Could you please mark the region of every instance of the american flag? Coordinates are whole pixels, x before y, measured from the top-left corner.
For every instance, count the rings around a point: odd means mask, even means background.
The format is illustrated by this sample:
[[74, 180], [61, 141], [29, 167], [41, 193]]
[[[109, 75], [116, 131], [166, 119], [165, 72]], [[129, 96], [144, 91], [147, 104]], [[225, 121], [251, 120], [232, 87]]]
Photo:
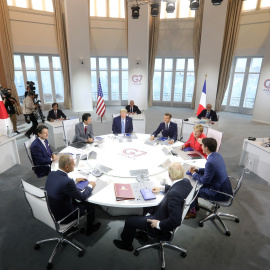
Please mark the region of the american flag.
[[104, 102], [102, 89], [101, 84], [100, 77], [99, 79], [98, 90], [97, 107], [96, 113], [102, 117], [104, 116], [106, 109], [105, 103]]

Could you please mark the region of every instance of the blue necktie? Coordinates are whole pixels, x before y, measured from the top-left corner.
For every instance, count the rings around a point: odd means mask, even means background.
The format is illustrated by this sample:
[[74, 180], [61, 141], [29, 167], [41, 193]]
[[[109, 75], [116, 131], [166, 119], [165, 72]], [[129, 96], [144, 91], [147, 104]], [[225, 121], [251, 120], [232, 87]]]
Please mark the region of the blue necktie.
[[206, 117], [207, 118], [209, 119], [210, 112], [208, 110]]
[[121, 127], [121, 133], [125, 133], [125, 126], [124, 121], [122, 118]]
[[48, 144], [48, 142], [46, 140], [44, 141], [46, 149], [49, 155], [50, 155], [50, 150]]

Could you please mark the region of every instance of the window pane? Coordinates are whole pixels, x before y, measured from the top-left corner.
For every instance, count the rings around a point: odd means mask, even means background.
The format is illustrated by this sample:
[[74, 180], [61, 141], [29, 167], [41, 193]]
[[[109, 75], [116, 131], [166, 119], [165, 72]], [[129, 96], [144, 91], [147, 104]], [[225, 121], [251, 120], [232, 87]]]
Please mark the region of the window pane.
[[222, 105], [226, 106], [227, 104], [229, 90], [230, 84], [230, 79], [226, 90], [222, 104]]
[[11, 6], [13, 5], [12, 0], [7, 0], [7, 4]]
[[262, 58], [252, 58], [251, 61], [250, 68], [249, 72], [260, 72], [261, 68], [262, 60]]
[[27, 0], [16, 0], [16, 6], [18, 7], [27, 8]]
[[40, 69], [50, 69], [49, 63], [49, 59], [48, 56], [39, 56]]
[[102, 17], [106, 17], [107, 16], [106, 11], [107, 6], [106, 5], [106, 0], [100, 0], [96, 1], [96, 8], [97, 12], [96, 16]]
[[122, 100], [128, 100], [128, 71], [122, 71]]
[[175, 84], [174, 97], [174, 101], [180, 102], [181, 100], [182, 102], [183, 89], [184, 73], [185, 72], [176, 72], [175, 77]]
[[96, 16], [95, 11], [95, 1], [97, 0], [90, 0], [90, 16]]
[[[175, 2], [175, 9], [173, 13], [167, 13], [167, 11], [165, 11], [166, 13], [166, 18], [170, 19], [171, 18], [176, 18], [178, 7], [178, 2]], [[165, 8], [166, 10], [166, 7]]]
[[173, 68], [173, 59], [165, 59], [165, 63], [164, 70], [169, 71], [171, 71]]
[[177, 59], [176, 66], [176, 70], [184, 70], [185, 66], [185, 59]]
[[64, 100], [64, 87], [62, 71], [56, 71], [52, 72], [54, 73], [54, 79], [55, 89], [56, 101], [59, 102], [63, 102]]
[[194, 89], [194, 74], [195, 73], [191, 72], [187, 74], [186, 83], [185, 100], [185, 102], [191, 102], [192, 100]]
[[53, 12], [53, 7], [52, 0], [45, 0], [45, 10], [51, 12]]
[[14, 55], [14, 68], [17, 69], [21, 70], [22, 68], [20, 55]]
[[104, 100], [108, 100], [108, 72], [106, 71], [100, 71], [100, 76], [101, 84], [103, 95]]
[[187, 66], [188, 71], [194, 71], [194, 59], [188, 59], [188, 68]]
[[257, 1], [253, 0], [247, 0], [243, 1], [243, 10], [249, 10], [256, 9], [257, 3]]
[[243, 107], [249, 108], [253, 108], [256, 95], [257, 87], [258, 86], [259, 74], [249, 74], [248, 79], [246, 90]]
[[21, 71], [15, 71], [15, 76], [14, 80], [17, 90], [19, 98], [20, 103], [22, 104], [24, 97], [25, 92], [25, 88], [23, 76], [23, 72]]
[[38, 10], [43, 10], [42, 0], [32, 0], [32, 8]]
[[158, 101], [160, 100], [161, 86], [161, 72], [154, 71], [156, 72], [154, 72], [153, 81], [153, 100], [157, 100]]
[[119, 58], [111, 58], [111, 70], [119, 70]]
[[57, 70], [61, 70], [61, 66], [60, 57], [56, 56], [53, 56], [52, 59], [53, 69]]
[[91, 76], [92, 92], [92, 96], [94, 101], [98, 100], [97, 99], [97, 77], [96, 73], [98, 72], [95, 71], [91, 71]]
[[111, 100], [117, 100], [121, 99], [119, 97], [119, 71], [111, 71]]
[[156, 58], [155, 61], [155, 65], [154, 70], [160, 71], [162, 68], [162, 59], [158, 58]]
[[102, 70], [106, 70], [107, 68], [107, 58], [99, 58], [99, 69]]
[[164, 78], [163, 95], [163, 101], [170, 101], [171, 99], [171, 93], [172, 77], [172, 72], [165, 72], [164, 74]]
[[52, 91], [51, 82], [50, 71], [41, 71], [41, 77], [43, 93], [44, 103], [52, 103], [53, 101]]
[[268, 7], [270, 7], [270, 1], [268, 0], [261, 0], [261, 8]]
[[91, 57], [91, 70], [96, 70], [96, 58], [95, 57]]
[[118, 18], [119, 16], [119, 1], [117, 0], [109, 0], [109, 17], [113, 17]]
[[128, 69], [128, 58], [122, 58], [122, 69]]
[[39, 90], [37, 78], [37, 74], [36, 71], [27, 71], [26, 73], [27, 77], [27, 81], [33, 81], [35, 84], [36, 90], [35, 88], [35, 93], [38, 94], [39, 94]]
[[36, 69], [35, 60], [34, 56], [24, 56], [25, 61], [26, 69], [30, 70], [34, 70]]
[[125, 18], [125, 0], [120, 0], [120, 16], [121, 18]]
[[244, 74], [235, 74], [234, 77], [231, 96], [230, 102], [230, 106], [239, 106], [240, 102], [241, 95], [243, 82], [244, 78]]
[[166, 10], [166, 2], [161, 2], [160, 13], [160, 19], [165, 19], [166, 17], [166, 13], [167, 15]]
[[246, 66], [247, 58], [237, 58], [236, 66], [235, 68], [235, 72], [245, 72]]
[[189, 16], [190, 11], [189, 4], [190, 6], [190, 1], [180, 1], [180, 18], [190, 17]]

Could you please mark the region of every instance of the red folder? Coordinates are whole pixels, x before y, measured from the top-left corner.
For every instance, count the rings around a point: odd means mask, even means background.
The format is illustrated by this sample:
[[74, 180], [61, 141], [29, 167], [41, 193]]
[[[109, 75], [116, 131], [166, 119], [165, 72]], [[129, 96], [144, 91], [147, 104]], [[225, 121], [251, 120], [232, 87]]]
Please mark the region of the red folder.
[[130, 184], [125, 184], [115, 183], [114, 185], [116, 200], [119, 201], [124, 200], [128, 200], [135, 199], [133, 192], [133, 191]]

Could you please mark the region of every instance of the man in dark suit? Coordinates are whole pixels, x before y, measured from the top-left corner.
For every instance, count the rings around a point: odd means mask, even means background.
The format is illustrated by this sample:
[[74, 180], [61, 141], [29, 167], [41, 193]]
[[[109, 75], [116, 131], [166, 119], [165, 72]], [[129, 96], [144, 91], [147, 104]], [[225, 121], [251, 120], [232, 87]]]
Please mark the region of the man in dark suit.
[[[38, 136], [33, 142], [31, 145], [31, 152], [32, 158], [34, 165], [39, 165], [39, 166], [35, 168], [35, 172], [39, 178], [47, 175], [50, 171], [50, 166], [52, 162], [58, 158], [52, 151], [48, 143], [48, 128], [44, 125], [40, 125], [36, 128], [36, 132]], [[50, 165], [48, 166], [40, 166], [42, 165]]]
[[114, 118], [113, 121], [112, 130], [114, 134], [127, 133], [132, 133], [133, 131], [133, 127], [132, 118], [128, 116], [127, 115], [127, 110], [125, 109], [121, 109], [120, 112], [120, 116]]
[[164, 122], [160, 123], [160, 124], [156, 131], [151, 134], [153, 135], [149, 138], [152, 140], [161, 132], [163, 137], [169, 137], [171, 140], [170, 139], [169, 144], [173, 144], [177, 139], [177, 124], [173, 122], [171, 122], [171, 117], [173, 116], [169, 113], [165, 113], [164, 118]]
[[[77, 208], [79, 208], [80, 216], [87, 214], [87, 227], [86, 234], [89, 235], [99, 229], [101, 224], [97, 222], [94, 226], [95, 214], [95, 207], [91, 204], [86, 201], [90, 196], [94, 187], [95, 187], [95, 182], [89, 182], [88, 186], [82, 192], [77, 188], [74, 180], [68, 177], [68, 173], [73, 172], [75, 164], [72, 156], [67, 154], [60, 157], [59, 162], [59, 170], [50, 172], [46, 181], [45, 188], [47, 192], [49, 203], [50, 208], [56, 220], [57, 221], [61, 220], [68, 215]], [[74, 214], [65, 219], [62, 223], [66, 224], [76, 219], [78, 213], [74, 213]], [[77, 178], [76, 181], [78, 182], [86, 179], [82, 178]]]
[[91, 122], [91, 115], [90, 113], [86, 113], [82, 115], [82, 122], [79, 123], [75, 125], [75, 135], [73, 139], [73, 143], [78, 142], [88, 143], [92, 143], [94, 140], [93, 128]]
[[212, 111], [212, 106], [211, 104], [207, 104], [206, 109], [202, 110], [200, 114], [196, 117], [199, 119], [203, 118], [204, 119], [210, 119], [212, 121], [218, 121], [217, 115], [215, 111], [213, 109]]
[[[223, 159], [221, 155], [216, 152], [217, 144], [216, 140], [213, 138], [202, 138], [202, 147], [203, 151], [207, 156], [207, 161], [205, 165], [205, 168], [195, 169], [195, 167], [190, 167], [190, 172], [195, 180], [204, 186], [199, 189], [198, 197], [200, 197], [208, 200], [219, 201], [225, 201], [229, 199], [229, 197], [225, 195], [216, 192], [212, 190], [214, 190], [232, 195], [232, 189], [230, 181], [228, 177], [225, 164]], [[190, 210], [187, 214], [185, 219], [194, 218], [196, 217], [195, 200], [190, 208]]]
[[[192, 189], [189, 179], [183, 178], [184, 174], [184, 169], [180, 163], [172, 163], [168, 170], [169, 176], [172, 182], [172, 186], [165, 185], [165, 195], [163, 199], [150, 215], [142, 216], [132, 216], [127, 218], [124, 228], [121, 235], [121, 240], [115, 240], [113, 241], [116, 247], [123, 250], [132, 251], [133, 247], [132, 243], [136, 234], [136, 230], [138, 229], [142, 231], [147, 232], [148, 236], [153, 237], [169, 237], [171, 232], [181, 224], [181, 215], [184, 201]], [[160, 192], [162, 188], [156, 187], [151, 191], [156, 192]]]
[[134, 105], [134, 101], [132, 100], [130, 100], [130, 105], [128, 105], [127, 104], [126, 109], [129, 115], [132, 114], [132, 115], [137, 114], [141, 114], [141, 112], [138, 107], [139, 106]]
[[52, 106], [52, 110], [49, 111], [47, 118], [48, 121], [53, 122], [57, 119], [61, 120], [66, 119], [66, 115], [61, 111], [63, 110], [58, 109], [58, 103], [53, 103]]

